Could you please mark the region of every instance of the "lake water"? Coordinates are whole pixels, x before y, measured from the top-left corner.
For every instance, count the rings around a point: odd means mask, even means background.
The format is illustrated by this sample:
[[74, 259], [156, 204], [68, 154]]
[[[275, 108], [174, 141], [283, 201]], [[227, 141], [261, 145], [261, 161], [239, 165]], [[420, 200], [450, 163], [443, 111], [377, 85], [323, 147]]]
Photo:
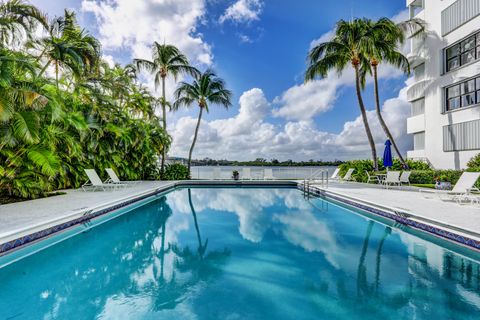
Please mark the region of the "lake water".
[[243, 168], [250, 168], [252, 177], [258, 179], [263, 179], [265, 169], [272, 169], [273, 175], [276, 179], [304, 179], [310, 176], [319, 170], [328, 170], [330, 176], [337, 167], [325, 166], [286, 167], [270, 166], [265, 166], [263, 167], [255, 166], [195, 166], [191, 168], [192, 179], [212, 179], [213, 177], [214, 168], [217, 168], [221, 170], [220, 178], [225, 179], [231, 179], [233, 170], [237, 170], [240, 174], [240, 178], [242, 178], [242, 172]]

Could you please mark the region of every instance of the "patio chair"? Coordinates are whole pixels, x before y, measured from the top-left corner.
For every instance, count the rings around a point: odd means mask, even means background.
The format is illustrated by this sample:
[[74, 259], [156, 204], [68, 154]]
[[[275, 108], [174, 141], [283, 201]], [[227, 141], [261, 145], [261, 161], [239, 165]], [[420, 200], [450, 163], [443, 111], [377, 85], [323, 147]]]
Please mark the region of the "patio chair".
[[400, 177], [400, 171], [388, 171], [385, 178], [382, 182], [383, 185], [387, 188], [390, 186], [395, 185], [401, 186]]
[[212, 176], [213, 180], [220, 180], [221, 178], [221, 169], [217, 167], [216, 167], [214, 168], [213, 169], [213, 174]]
[[338, 173], [339, 175], [340, 169], [341, 168], [336, 168], [332, 175], [329, 179], [332, 180], [338, 180], [339, 178]]
[[341, 178], [341, 181], [355, 181], [355, 180], [352, 176], [353, 173], [355, 169], [351, 168], [350, 168], [344, 176], [345, 177]]
[[114, 170], [111, 168], [107, 168], [105, 169], [109, 177], [104, 183], [107, 184], [123, 184], [131, 186], [135, 185], [139, 182], [137, 181], [121, 181]]
[[381, 183], [381, 181], [379, 177], [380, 176], [374, 175], [370, 175], [370, 174], [366, 169], [365, 172], [367, 176], [367, 184], [371, 182], [375, 182], [379, 184]]
[[419, 189], [424, 198], [429, 198], [425, 195], [430, 194], [434, 194], [438, 196], [441, 200], [446, 201], [453, 201], [460, 202], [466, 200], [471, 200], [476, 198], [470, 194], [473, 191], [480, 192], [480, 190], [473, 187], [480, 176], [480, 172], [463, 172], [459, 179], [451, 191], [449, 190], [439, 190]]
[[243, 168], [242, 171], [242, 179], [245, 180], [252, 180], [251, 169], [249, 168]]
[[400, 176], [400, 184], [408, 184], [410, 187], [410, 182], [409, 178], [411, 174], [411, 171], [403, 171], [401, 175]]
[[102, 181], [94, 169], [84, 169], [85, 172], [89, 180], [89, 181], [85, 183], [82, 187], [83, 191], [87, 191], [90, 190], [94, 191], [98, 189], [105, 191], [108, 189], [110, 190], [114, 190], [119, 187], [123, 187], [127, 186], [125, 184], [121, 184], [103, 183]]
[[271, 169], [264, 169], [264, 180], [275, 180], [275, 177], [273, 175], [273, 170]]

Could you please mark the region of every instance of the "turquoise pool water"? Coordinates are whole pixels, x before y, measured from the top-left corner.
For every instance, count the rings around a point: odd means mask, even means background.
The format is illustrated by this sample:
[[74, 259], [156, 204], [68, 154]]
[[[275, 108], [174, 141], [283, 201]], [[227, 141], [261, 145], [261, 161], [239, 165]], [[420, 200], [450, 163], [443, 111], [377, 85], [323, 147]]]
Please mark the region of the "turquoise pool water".
[[430, 241], [402, 231], [321, 199], [305, 200], [301, 192], [295, 189], [215, 188], [192, 188], [175, 190], [117, 218], [0, 269], [0, 319], [478, 319], [480, 308], [480, 267], [475, 255], [466, 257]]

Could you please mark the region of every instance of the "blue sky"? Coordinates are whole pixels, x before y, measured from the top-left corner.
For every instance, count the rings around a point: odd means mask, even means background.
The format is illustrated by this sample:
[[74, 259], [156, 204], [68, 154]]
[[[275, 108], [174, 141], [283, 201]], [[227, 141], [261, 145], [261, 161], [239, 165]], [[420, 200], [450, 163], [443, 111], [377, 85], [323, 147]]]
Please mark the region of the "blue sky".
[[[311, 159], [366, 158], [369, 154], [361, 123], [351, 75], [347, 71], [340, 77], [334, 74], [307, 86], [302, 86], [307, 54], [312, 42], [320, 38], [326, 40], [336, 21], [353, 17], [378, 18], [384, 16], [393, 17], [405, 11], [405, 0], [354, 0], [338, 1], [316, 0], [124, 0], [32, 0], [51, 16], [61, 14], [62, 8], [67, 7], [77, 11], [80, 24], [101, 39], [106, 60], [127, 63], [134, 57], [149, 58], [149, 44], [155, 41], [173, 43], [186, 53], [192, 63], [201, 69], [211, 67], [224, 79], [234, 94], [234, 106], [229, 110], [213, 107], [202, 124], [199, 142], [194, 157], [249, 159], [258, 157], [301, 160]], [[404, 149], [410, 148], [411, 139], [405, 135], [405, 122], [408, 106], [403, 97], [406, 77], [386, 66], [381, 81], [381, 99], [388, 102], [384, 105], [385, 117], [389, 120]], [[185, 156], [191, 141], [197, 109], [169, 114], [169, 129], [175, 140], [170, 155]], [[372, 127], [380, 149], [384, 137], [371, 112]], [[373, 109], [373, 94], [371, 84], [363, 94], [369, 109]], [[149, 77], [145, 74], [142, 79], [153, 89]], [[170, 81], [168, 91], [173, 92], [176, 84]]]

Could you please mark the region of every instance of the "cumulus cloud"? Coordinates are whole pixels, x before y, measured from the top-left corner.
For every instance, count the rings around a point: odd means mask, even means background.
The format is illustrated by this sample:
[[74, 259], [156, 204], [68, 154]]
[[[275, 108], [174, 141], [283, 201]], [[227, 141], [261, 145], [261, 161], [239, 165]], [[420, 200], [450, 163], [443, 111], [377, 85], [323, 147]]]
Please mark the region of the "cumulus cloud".
[[287, 90], [279, 97], [274, 100], [274, 103], [281, 105], [281, 108], [274, 110], [274, 116], [281, 117], [291, 120], [304, 120], [309, 119], [318, 114], [328, 111], [334, 106], [338, 84], [338, 79], [330, 79], [328, 80], [318, 80], [299, 85], [295, 85]]
[[219, 19], [220, 24], [230, 20], [236, 23], [247, 23], [255, 20], [259, 20], [259, 15], [261, 14], [263, 7], [263, 2], [259, 0], [238, 0], [228, 7], [224, 13]]
[[[273, 124], [267, 120], [271, 112], [271, 106], [261, 89], [255, 88], [243, 93], [239, 101], [240, 108], [238, 114], [231, 118], [208, 121], [202, 120], [198, 141], [194, 154], [194, 158], [202, 158], [207, 157], [246, 160], [261, 157], [298, 160], [317, 159], [347, 159], [355, 157], [364, 158], [369, 156], [369, 146], [365, 133], [362, 120], [360, 116], [345, 123], [340, 133], [325, 132], [319, 129], [313, 120], [288, 121], [283, 125]], [[385, 101], [382, 109], [384, 117], [400, 147], [404, 152], [411, 147], [411, 140], [406, 134], [406, 119], [409, 114], [410, 106], [406, 99], [406, 89], [400, 92], [399, 96]], [[172, 134], [174, 138], [171, 154], [177, 156], [186, 156], [192, 140], [196, 119], [191, 117], [182, 117], [174, 124]], [[367, 113], [377, 146], [381, 150], [385, 137], [374, 110]]]
[[98, 30], [102, 44], [106, 50], [128, 50], [132, 58], [151, 58], [150, 46], [154, 41], [171, 43], [177, 46], [195, 63], [210, 65], [212, 61], [211, 47], [203, 41], [201, 34], [197, 32], [196, 27], [205, 13], [205, 2], [201, 0], [186, 0], [166, 1], [146, 0], [142, 1], [118, 0], [101, 1], [97, 0], [82, 0], [81, 10], [86, 13], [90, 13], [94, 15], [98, 24]]

